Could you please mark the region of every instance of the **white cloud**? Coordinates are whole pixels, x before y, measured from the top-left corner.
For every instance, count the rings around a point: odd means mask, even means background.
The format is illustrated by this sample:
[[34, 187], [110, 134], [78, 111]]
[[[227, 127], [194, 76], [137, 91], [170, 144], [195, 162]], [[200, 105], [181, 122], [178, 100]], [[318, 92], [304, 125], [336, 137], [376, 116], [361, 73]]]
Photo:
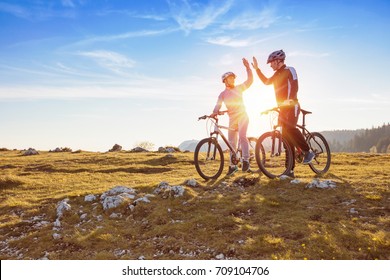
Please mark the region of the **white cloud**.
[[279, 33], [281, 34], [276, 34], [269, 36], [264, 36], [260, 38], [251, 37], [243, 39], [239, 39], [235, 37], [229, 36], [220, 36], [213, 38], [210, 37], [205, 39], [206, 42], [210, 44], [236, 48], [252, 46], [257, 44], [272, 40], [287, 35], [284, 33]]
[[120, 73], [122, 69], [127, 69], [132, 68], [134, 67], [136, 63], [134, 60], [130, 59], [125, 56], [118, 53], [109, 51], [101, 50], [96, 50], [98, 51], [82, 52], [78, 53], [79, 55], [90, 58], [94, 60], [100, 65], [105, 68], [115, 72]]
[[[207, 93], [214, 84], [214, 82], [211, 87], [209, 82], [195, 77], [191, 77], [175, 82], [171, 80], [146, 77], [135, 76], [125, 81], [117, 79], [112, 81], [112, 83], [107, 83], [99, 81], [85, 82], [81, 84], [71, 83], [66, 86], [56, 84], [52, 85], [28, 85], [0, 86], [0, 101], [9, 100], [14, 100], [53, 99], [57, 100], [80, 99], [86, 99], [91, 98], [95, 99], [104, 98], [120, 98], [149, 99], [154, 101], [161, 100], [177, 101], [184, 100], [194, 100], [203, 98], [198, 92]], [[192, 86], [196, 83], [196, 87]]]
[[17, 5], [10, 4], [6, 3], [0, 3], [0, 11], [8, 13], [14, 15], [14, 16], [24, 18], [28, 18], [31, 14], [30, 12], [21, 6]]
[[98, 36], [92, 37], [79, 41], [67, 46], [68, 47], [91, 44], [101, 42], [109, 42], [118, 40], [122, 40], [140, 37], [145, 37], [158, 36], [168, 34], [174, 32], [178, 30], [177, 28], [173, 29], [171, 28], [167, 28], [169, 29], [155, 30], [141, 30], [139, 31], [129, 32], [113, 35], [102, 36]]
[[[74, 11], [69, 9], [58, 10], [52, 9], [51, 4], [44, 5], [47, 3], [34, 3], [26, 8], [21, 5], [17, 5], [5, 3], [0, 2], [0, 12], [3, 12], [11, 14], [16, 17], [35, 21], [36, 20], [40, 21], [58, 17], [65, 18], [74, 18], [76, 15]], [[68, 0], [62, 0], [62, 6], [74, 8], [74, 1]]]
[[207, 42], [211, 44], [225, 46], [238, 48], [236, 47], [245, 47], [251, 45], [251, 43], [252, 43], [250, 39], [234, 39], [233, 37], [225, 36], [221, 36], [219, 37], [206, 39], [206, 43]]
[[244, 13], [236, 17], [227, 24], [221, 26], [223, 29], [234, 30], [238, 29], [253, 30], [262, 28], [264, 29], [268, 28], [279, 19], [276, 15], [275, 8], [268, 7], [258, 12], [252, 12]]
[[63, 0], [61, 1], [63, 6], [68, 7], [74, 8], [75, 6], [75, 5], [72, 0]]
[[149, 20], [160, 21], [164, 21], [168, 19], [168, 15], [162, 14], [148, 13], [146, 14], [138, 11], [130, 10], [126, 10], [120, 9], [122, 10], [106, 10], [100, 11], [96, 14], [99, 16], [116, 15], [124, 15], [129, 17], [134, 18]]
[[193, 30], [202, 30], [214, 23], [216, 19], [225, 14], [229, 11], [233, 3], [233, 0], [225, 1], [212, 2], [207, 5], [202, 5], [199, 3], [194, 3], [186, 0], [176, 1], [168, 0], [169, 5], [173, 19], [178, 23], [181, 30], [185, 31], [186, 34], [190, 33]]

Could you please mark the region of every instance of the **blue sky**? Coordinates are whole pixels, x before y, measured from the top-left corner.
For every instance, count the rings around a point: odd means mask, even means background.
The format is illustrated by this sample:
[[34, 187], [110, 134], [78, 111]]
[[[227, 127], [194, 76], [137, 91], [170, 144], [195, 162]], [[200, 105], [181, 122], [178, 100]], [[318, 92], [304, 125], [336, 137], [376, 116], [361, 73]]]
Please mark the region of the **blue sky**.
[[[0, 1], [0, 147], [23, 149], [30, 147], [42, 150], [64, 147], [94, 151], [108, 151], [116, 142], [128, 150], [145, 141], [154, 143], [156, 148], [167, 145], [178, 146], [183, 140], [206, 138], [206, 123], [197, 121], [198, 116], [210, 113], [223, 86], [220, 80], [221, 73], [233, 70], [237, 75], [236, 83], [245, 81], [245, 70], [240, 59], [256, 56], [263, 72], [268, 76], [273, 74], [272, 69], [265, 63], [269, 53], [282, 48], [287, 54], [286, 64], [295, 68], [299, 78], [299, 97], [302, 108], [313, 111], [308, 120], [308, 127], [312, 130], [355, 129], [379, 126], [390, 121], [389, 107], [390, 103], [389, 63], [390, 41], [390, 2], [386, 0], [358, 1], [289, 1], [285, 0], [271, 1], [249, 0], [205, 1], [166, 0], [138, 1], [63, 0]], [[275, 105], [273, 87], [262, 85], [255, 75], [255, 81], [244, 96], [250, 118], [249, 136], [258, 136], [270, 128], [268, 118], [258, 113]]]

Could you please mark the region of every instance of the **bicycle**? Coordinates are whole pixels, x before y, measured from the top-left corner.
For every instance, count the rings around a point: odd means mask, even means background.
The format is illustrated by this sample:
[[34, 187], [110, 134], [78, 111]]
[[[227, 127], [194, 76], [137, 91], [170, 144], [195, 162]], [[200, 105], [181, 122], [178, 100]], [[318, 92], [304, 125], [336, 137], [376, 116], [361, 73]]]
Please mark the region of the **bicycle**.
[[[268, 177], [272, 179], [280, 176], [289, 174], [293, 165], [293, 150], [281, 133], [279, 124], [273, 125], [273, 130], [265, 133], [258, 138], [255, 149], [255, 153], [256, 161], [261, 171]], [[297, 124], [296, 126], [301, 129], [301, 131], [305, 139], [311, 150], [315, 153], [315, 157], [309, 165], [312, 171], [319, 175], [326, 173], [329, 169], [331, 162], [331, 154], [329, 146], [324, 136], [317, 132], [310, 132], [306, 127], [305, 119], [307, 115], [313, 113], [305, 110], [299, 109], [303, 116], [301, 125]], [[298, 147], [296, 150], [296, 161], [302, 164], [304, 157], [303, 153]], [[276, 107], [261, 113], [266, 114], [273, 112], [280, 113], [280, 107]]]
[[[227, 147], [226, 151], [230, 152], [232, 163], [236, 165], [240, 163], [242, 156], [240, 147], [240, 143], [237, 148], [238, 149], [233, 148], [224, 134], [223, 135], [222, 129], [238, 131], [219, 124], [218, 115], [223, 115], [228, 111], [220, 111], [217, 116], [213, 117], [209, 115], [205, 115], [198, 118], [198, 121], [207, 119], [211, 121], [211, 126], [215, 127], [210, 133], [210, 137], [202, 139], [196, 146], [194, 154], [194, 161], [195, 167], [199, 175], [206, 180], [217, 179], [222, 174], [224, 167], [224, 160], [225, 162], [224, 152], [221, 145], [218, 140], [220, 135]], [[248, 137], [250, 152], [250, 161], [254, 159], [255, 155], [254, 151], [257, 139], [254, 137]]]

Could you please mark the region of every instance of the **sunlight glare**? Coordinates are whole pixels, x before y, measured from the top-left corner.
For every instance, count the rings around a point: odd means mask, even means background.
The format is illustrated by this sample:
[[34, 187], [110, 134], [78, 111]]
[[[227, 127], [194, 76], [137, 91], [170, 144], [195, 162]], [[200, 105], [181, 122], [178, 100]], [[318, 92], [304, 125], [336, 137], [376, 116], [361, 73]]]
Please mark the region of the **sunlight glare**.
[[262, 85], [260, 83], [254, 82], [252, 86], [248, 90], [244, 92], [243, 98], [249, 118], [249, 126], [247, 135], [249, 136], [258, 137], [266, 131], [270, 130], [270, 126], [269, 117], [266, 115], [261, 115], [261, 112], [272, 108], [276, 106], [275, 98], [273, 89], [272, 85], [271, 87]]

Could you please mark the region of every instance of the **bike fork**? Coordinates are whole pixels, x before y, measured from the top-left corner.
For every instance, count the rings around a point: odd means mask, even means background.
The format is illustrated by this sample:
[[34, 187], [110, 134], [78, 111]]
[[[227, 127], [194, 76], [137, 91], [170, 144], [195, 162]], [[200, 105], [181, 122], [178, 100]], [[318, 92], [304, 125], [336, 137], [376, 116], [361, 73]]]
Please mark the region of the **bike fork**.
[[[281, 154], [282, 147], [281, 146], [282, 143], [281, 134], [274, 131], [272, 135], [272, 142], [271, 157], [278, 156], [282, 155]], [[274, 146], [278, 145], [277, 146], [277, 147]], [[274, 150], [277, 149], [276, 151]]]
[[[216, 144], [212, 145], [213, 143], [213, 138], [210, 138], [210, 142], [209, 142], [207, 154], [207, 158], [213, 160], [216, 158], [217, 149], [217, 145]], [[211, 152], [211, 148], [213, 145], [213, 149]], [[216, 143], [217, 142], [217, 138], [215, 138]], [[212, 153], [210, 157], [210, 152]]]

